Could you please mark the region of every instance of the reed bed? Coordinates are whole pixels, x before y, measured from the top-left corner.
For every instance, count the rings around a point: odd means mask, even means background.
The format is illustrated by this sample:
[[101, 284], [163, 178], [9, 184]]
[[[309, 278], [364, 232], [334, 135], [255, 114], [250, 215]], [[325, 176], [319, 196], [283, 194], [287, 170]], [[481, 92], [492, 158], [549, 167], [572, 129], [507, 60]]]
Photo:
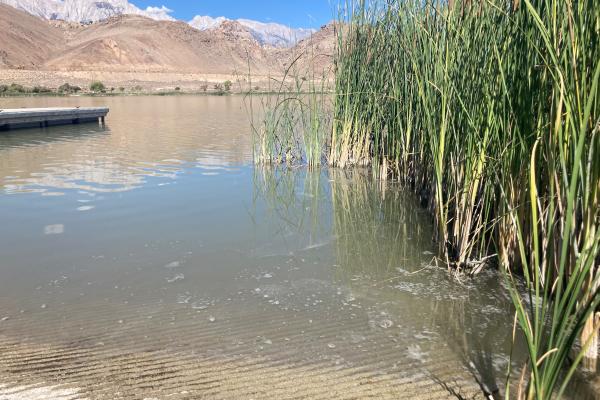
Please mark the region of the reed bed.
[[[442, 259], [454, 274], [476, 274], [489, 263], [503, 267], [516, 309], [516, 318], [529, 349], [529, 362], [523, 369], [518, 394], [506, 389], [506, 395], [538, 400], [563, 395], [570, 379], [581, 364], [595, 370], [598, 353], [600, 281], [600, 7], [595, 0], [348, 0], [341, 10], [338, 25], [331, 130], [325, 130], [326, 107], [292, 106], [300, 96], [279, 97], [266, 108], [266, 117], [255, 132], [257, 163], [308, 163], [311, 167], [326, 163], [334, 167], [368, 166], [379, 179], [396, 179], [415, 192], [434, 218], [435, 236]], [[520, 277], [524, 278], [525, 290], [518, 290]]]
[[[330, 71], [317, 72], [310, 61], [323, 56], [316, 53], [310, 44], [306, 49], [296, 56], [279, 79], [271, 79], [267, 94], [256, 96], [249, 96], [247, 102], [251, 117], [254, 145], [254, 163], [260, 165], [286, 165], [306, 164], [312, 168], [325, 164], [325, 155], [331, 129], [331, 106], [330, 98], [327, 94], [331, 90], [328, 76]], [[258, 96], [258, 104], [254, 101]], [[251, 75], [249, 81], [251, 86]]]
[[[530, 362], [524, 373], [519, 397], [540, 399], [563, 394], [570, 377], [583, 359], [597, 359], [597, 322], [593, 316], [599, 305], [600, 187], [600, 8], [595, 0], [462, 0], [448, 1], [389, 0], [384, 2], [360, 1], [347, 3], [338, 40], [334, 121], [328, 160], [331, 166], [369, 165], [380, 178], [394, 177], [415, 191], [434, 216], [437, 240], [447, 265], [456, 273], [477, 273], [488, 261], [495, 260], [506, 269], [518, 318], [529, 348]], [[525, 277], [527, 291], [519, 292], [512, 274], [517, 271]], [[570, 353], [577, 343], [583, 349], [574, 356]]]

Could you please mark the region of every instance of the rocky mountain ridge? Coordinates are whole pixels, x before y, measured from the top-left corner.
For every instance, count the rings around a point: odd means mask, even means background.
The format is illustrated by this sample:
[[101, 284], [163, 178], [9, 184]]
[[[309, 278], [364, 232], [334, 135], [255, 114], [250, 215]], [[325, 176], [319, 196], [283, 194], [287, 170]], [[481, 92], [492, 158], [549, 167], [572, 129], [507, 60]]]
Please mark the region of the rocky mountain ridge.
[[275, 23], [266, 23], [245, 19], [230, 20], [224, 17], [213, 18], [206, 16], [197, 16], [188, 23], [193, 27], [200, 30], [209, 30], [217, 28], [226, 23], [233, 21], [248, 29], [254, 38], [262, 45], [266, 45], [283, 48], [290, 47], [307, 38], [317, 31], [313, 29], [308, 29], [300, 28], [296, 29]]
[[[84, 24], [89, 24], [106, 20], [113, 17], [123, 15], [138, 15], [157, 20], [176, 21], [171, 15], [173, 11], [164, 6], [141, 9], [126, 0], [0, 0], [0, 2], [38, 17], [49, 20], [59, 20]], [[238, 19], [237, 22], [248, 30], [261, 45], [288, 48], [293, 46], [316, 31], [312, 29], [294, 29], [281, 24], [260, 22], [247, 19]], [[208, 16], [197, 16], [188, 22], [190, 26], [202, 31], [219, 28], [222, 24], [233, 21], [224, 17], [213, 18]]]
[[234, 82], [236, 88], [260, 87], [268, 88], [273, 78], [281, 77], [288, 66], [294, 61], [294, 69], [304, 77], [318, 77], [331, 70], [335, 39], [333, 26], [327, 26], [290, 48], [278, 48], [261, 44], [250, 29], [237, 21], [226, 20], [211, 29], [199, 30], [182, 21], [155, 20], [141, 15], [117, 15], [96, 23], [88, 24], [42, 19], [12, 7], [0, 3], [0, 85], [16, 83], [32, 87], [36, 85], [55, 88], [67, 82], [87, 88], [92, 81], [99, 80], [117, 89], [121, 87], [132, 88], [140, 86], [147, 90], [160, 90], [179, 87], [189, 91], [204, 91], [228, 80]]

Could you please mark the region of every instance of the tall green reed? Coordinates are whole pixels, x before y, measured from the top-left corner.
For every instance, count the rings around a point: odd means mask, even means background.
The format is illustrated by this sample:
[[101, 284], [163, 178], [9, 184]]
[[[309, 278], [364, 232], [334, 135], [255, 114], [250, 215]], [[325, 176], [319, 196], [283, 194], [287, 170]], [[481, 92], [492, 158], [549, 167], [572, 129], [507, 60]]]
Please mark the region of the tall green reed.
[[[597, 359], [598, 327], [595, 314], [599, 307], [600, 221], [600, 9], [594, 0], [386, 0], [348, 0], [338, 23], [332, 127], [328, 136], [323, 104], [302, 99], [304, 80], [290, 77], [297, 58], [286, 72], [272, 103], [264, 104], [265, 116], [255, 130], [257, 163], [322, 164], [325, 155], [329, 164], [338, 167], [369, 165], [379, 178], [395, 178], [414, 190], [433, 214], [441, 253], [451, 271], [476, 273], [493, 259], [504, 268], [517, 311], [516, 316], [530, 351], [528, 367], [524, 368], [519, 397], [540, 399], [564, 393], [568, 381], [581, 361]], [[517, 290], [515, 271], [525, 278], [525, 291]]]
[[[514, 0], [446, 1], [392, 0], [381, 2], [361, 0], [347, 3], [339, 32], [333, 123], [329, 160], [332, 166], [371, 165], [375, 175], [395, 177], [419, 194], [434, 216], [441, 251], [452, 271], [476, 273], [492, 256], [504, 267], [513, 288], [512, 295], [531, 355], [523, 381], [522, 398], [549, 398], [555, 391], [560, 396], [582, 358], [596, 358], [598, 326], [593, 317], [598, 307], [600, 226], [600, 98], [598, 86], [600, 71], [600, 7], [592, 0]], [[526, 281], [525, 293], [516, 290], [513, 274], [520, 270]], [[569, 354], [577, 343], [583, 349], [572, 358]], [[572, 365], [564, 375], [564, 365]]]
[[[270, 78], [267, 92], [263, 94], [255, 94], [249, 93], [248, 100], [251, 115], [254, 146], [254, 164], [307, 164], [311, 167], [322, 165], [330, 129], [330, 104], [328, 71], [318, 71], [310, 61], [323, 55], [315, 53], [310, 41], [308, 47], [295, 56], [279, 78]], [[259, 97], [259, 106], [256, 110], [254, 100]]]

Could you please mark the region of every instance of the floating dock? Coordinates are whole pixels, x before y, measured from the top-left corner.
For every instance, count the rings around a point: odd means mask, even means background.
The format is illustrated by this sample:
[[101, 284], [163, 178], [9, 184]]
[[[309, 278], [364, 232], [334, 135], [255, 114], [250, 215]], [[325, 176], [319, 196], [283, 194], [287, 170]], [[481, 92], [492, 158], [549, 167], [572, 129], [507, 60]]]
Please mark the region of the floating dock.
[[97, 122], [104, 125], [105, 118], [109, 111], [108, 107], [78, 107], [74, 108], [31, 108], [9, 109], [0, 109], [0, 130], [5, 130], [21, 128], [44, 127], [54, 125], [75, 124], [87, 122]]

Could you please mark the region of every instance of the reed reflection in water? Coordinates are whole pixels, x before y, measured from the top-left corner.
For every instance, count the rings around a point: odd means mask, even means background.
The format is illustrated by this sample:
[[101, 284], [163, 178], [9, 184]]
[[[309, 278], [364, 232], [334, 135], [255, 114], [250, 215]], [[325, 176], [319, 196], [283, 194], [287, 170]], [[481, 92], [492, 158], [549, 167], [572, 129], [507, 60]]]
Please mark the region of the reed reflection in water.
[[[256, 170], [255, 179], [258, 197], [269, 204], [281, 223], [280, 232], [302, 232], [309, 238], [331, 237], [334, 257], [334, 279], [337, 285], [346, 288], [347, 305], [357, 300], [366, 310], [368, 323], [372, 330], [385, 332], [385, 336], [405, 351], [398, 358], [382, 364], [382, 368], [392, 368], [405, 361], [453, 395], [466, 396], [468, 389], [461, 389], [462, 374], [466, 373], [482, 392], [498, 397], [504, 386], [506, 373], [511, 354], [511, 334], [513, 309], [500, 275], [492, 271], [486, 272], [476, 279], [458, 281], [435, 263], [432, 221], [413, 195], [393, 183], [373, 180], [368, 170], [317, 170], [274, 168], [264, 168]], [[453, 378], [430, 367], [448, 356], [449, 351], [460, 372]], [[522, 361], [520, 349], [511, 361], [516, 369]]]

